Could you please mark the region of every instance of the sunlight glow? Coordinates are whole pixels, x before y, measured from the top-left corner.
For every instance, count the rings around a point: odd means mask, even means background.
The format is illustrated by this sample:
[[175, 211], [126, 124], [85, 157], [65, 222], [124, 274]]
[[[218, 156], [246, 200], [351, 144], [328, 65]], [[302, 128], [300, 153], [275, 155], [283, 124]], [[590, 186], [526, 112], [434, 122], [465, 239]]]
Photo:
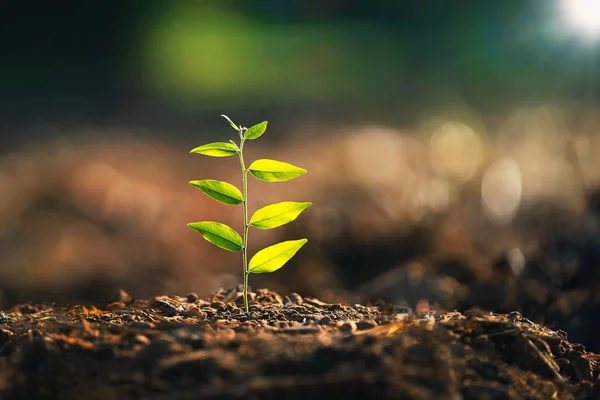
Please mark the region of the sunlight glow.
[[482, 179], [481, 188], [481, 200], [484, 213], [490, 220], [498, 225], [504, 225], [509, 223], [513, 218], [517, 212], [522, 199], [522, 191], [523, 187], [521, 170], [519, 165], [513, 158], [503, 158], [496, 161], [488, 167]]
[[564, 22], [569, 28], [589, 38], [595, 38], [600, 37], [600, 0], [559, 0], [560, 12]]
[[480, 137], [472, 128], [461, 122], [453, 121], [444, 124], [437, 129], [430, 140], [430, 158], [432, 165], [440, 169], [443, 174], [453, 179], [459, 183], [464, 183], [471, 179], [482, 161], [483, 153], [483, 145]]

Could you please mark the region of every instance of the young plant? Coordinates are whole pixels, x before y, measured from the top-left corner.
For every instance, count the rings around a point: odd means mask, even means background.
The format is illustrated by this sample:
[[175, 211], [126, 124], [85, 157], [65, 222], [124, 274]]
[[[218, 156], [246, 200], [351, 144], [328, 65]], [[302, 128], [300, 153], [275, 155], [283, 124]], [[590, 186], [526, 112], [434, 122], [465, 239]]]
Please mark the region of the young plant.
[[238, 126], [226, 116], [222, 115], [239, 134], [240, 142], [239, 146], [233, 141], [211, 143], [194, 148], [189, 152], [214, 157], [225, 157], [238, 155], [242, 173], [242, 192], [230, 183], [214, 180], [194, 180], [189, 183], [214, 199], [228, 205], [242, 204], [244, 229], [243, 238], [232, 228], [219, 222], [208, 221], [188, 223], [187, 226], [201, 233], [204, 239], [226, 250], [242, 252], [243, 275], [243, 296], [245, 309], [248, 313], [248, 301], [247, 297], [248, 277], [251, 273], [269, 273], [277, 270], [293, 257], [307, 241], [306, 238], [281, 242], [258, 251], [249, 262], [247, 252], [249, 228], [268, 229], [276, 228], [293, 221], [307, 208], [313, 204], [309, 202], [297, 202], [287, 201], [269, 205], [258, 209], [248, 221], [248, 172], [260, 180], [271, 182], [287, 181], [305, 174], [306, 170], [284, 162], [267, 159], [258, 159], [246, 169], [243, 153], [246, 140], [254, 140], [263, 135], [267, 127], [267, 120], [249, 128]]

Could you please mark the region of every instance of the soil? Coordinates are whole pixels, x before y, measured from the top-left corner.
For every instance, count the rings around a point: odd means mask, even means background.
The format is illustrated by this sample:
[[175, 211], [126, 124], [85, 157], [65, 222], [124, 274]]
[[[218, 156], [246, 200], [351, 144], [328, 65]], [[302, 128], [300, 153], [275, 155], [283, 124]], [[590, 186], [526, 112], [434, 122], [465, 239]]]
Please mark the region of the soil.
[[473, 309], [465, 313], [451, 312], [437, 315], [431, 311], [416, 313], [407, 308], [384, 302], [369, 305], [330, 303], [292, 293], [283, 296], [264, 288], [250, 293], [250, 312], [242, 310], [241, 287], [216, 290], [209, 298], [201, 299], [196, 295], [135, 299], [121, 290], [118, 300], [103, 307], [24, 303], [0, 313], [0, 399], [222, 399], [269, 398], [278, 399], [333, 398], [448, 399], [600, 399], [600, 356], [586, 351], [583, 345], [569, 342], [566, 332], [552, 330], [534, 323], [517, 312], [498, 314]]

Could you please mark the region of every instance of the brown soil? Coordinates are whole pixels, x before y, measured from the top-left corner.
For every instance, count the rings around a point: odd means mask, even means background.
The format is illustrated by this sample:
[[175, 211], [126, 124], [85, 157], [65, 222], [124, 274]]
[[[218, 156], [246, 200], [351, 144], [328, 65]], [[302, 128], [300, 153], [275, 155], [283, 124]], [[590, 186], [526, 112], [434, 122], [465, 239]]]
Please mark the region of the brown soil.
[[250, 313], [242, 311], [240, 287], [219, 291], [204, 300], [193, 294], [184, 297], [159, 297], [149, 300], [134, 299], [122, 291], [119, 300], [103, 307], [45, 304], [22, 304], [0, 313], [0, 399], [243, 399], [248, 398], [301, 399], [336, 398], [445, 399], [600, 399], [600, 356], [586, 351], [584, 346], [569, 342], [566, 333], [553, 331], [534, 323], [517, 313], [495, 314], [474, 310], [466, 313], [413, 313], [408, 309], [383, 302], [374, 306], [330, 304], [293, 293], [285, 296], [263, 289], [251, 294]]

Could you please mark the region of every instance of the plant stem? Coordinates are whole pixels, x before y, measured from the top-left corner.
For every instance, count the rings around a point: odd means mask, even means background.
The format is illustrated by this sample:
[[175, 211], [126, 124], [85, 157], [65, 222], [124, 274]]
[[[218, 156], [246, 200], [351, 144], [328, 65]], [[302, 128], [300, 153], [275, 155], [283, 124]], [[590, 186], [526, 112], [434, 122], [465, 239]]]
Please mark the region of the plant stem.
[[247, 206], [247, 173], [248, 171], [245, 167], [243, 156], [243, 149], [245, 140], [242, 129], [240, 127], [240, 140], [241, 138], [239, 156], [242, 171], [243, 185], [243, 202], [244, 225], [243, 248], [242, 256], [243, 268], [243, 295], [245, 311], [249, 311], [247, 295], [248, 283], [248, 276], [249, 274], [247, 264], [247, 248], [249, 228]]

